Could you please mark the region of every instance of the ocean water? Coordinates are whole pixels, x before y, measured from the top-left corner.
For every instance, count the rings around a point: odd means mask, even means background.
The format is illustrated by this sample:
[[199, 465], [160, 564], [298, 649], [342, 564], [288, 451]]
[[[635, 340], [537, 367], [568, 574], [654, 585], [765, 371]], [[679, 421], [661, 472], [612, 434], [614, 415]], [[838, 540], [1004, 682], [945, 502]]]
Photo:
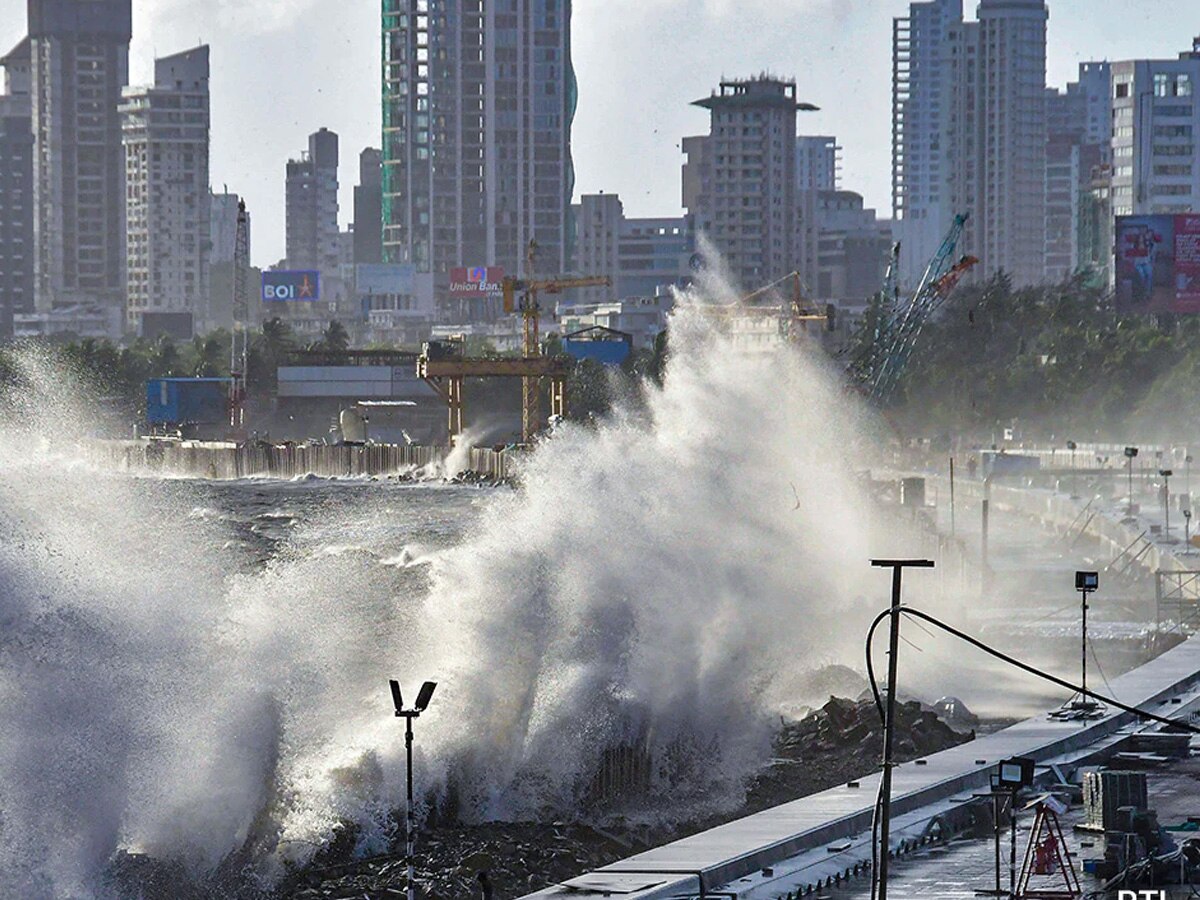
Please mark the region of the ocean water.
[[859, 664], [863, 633], [881, 592], [861, 523], [866, 505], [858, 476], [877, 441], [870, 422], [819, 350], [741, 353], [685, 302], [672, 327], [673, 356], [664, 389], [648, 387], [645, 407], [622, 411], [598, 428], [565, 427], [527, 459], [518, 491], [376, 481], [212, 484], [117, 475], [88, 468], [75, 448], [90, 432], [95, 409], [86, 391], [41, 358], [25, 359], [25, 381], [0, 402], [0, 897], [54, 898], [99, 897], [105, 869], [121, 850], [174, 861], [202, 877], [234, 864], [269, 884], [286, 862], [303, 862], [346, 821], [358, 824], [362, 852], [381, 848], [392, 838], [404, 782], [402, 728], [392, 713], [386, 680], [397, 676], [411, 694], [426, 678], [440, 682], [432, 707], [418, 724], [417, 765], [423, 800], [468, 821], [587, 816], [587, 782], [606, 748], [636, 742], [656, 760], [648, 789], [631, 816], [680, 818], [738, 805], [745, 777], [769, 755], [770, 738], [798, 680], [828, 662]]

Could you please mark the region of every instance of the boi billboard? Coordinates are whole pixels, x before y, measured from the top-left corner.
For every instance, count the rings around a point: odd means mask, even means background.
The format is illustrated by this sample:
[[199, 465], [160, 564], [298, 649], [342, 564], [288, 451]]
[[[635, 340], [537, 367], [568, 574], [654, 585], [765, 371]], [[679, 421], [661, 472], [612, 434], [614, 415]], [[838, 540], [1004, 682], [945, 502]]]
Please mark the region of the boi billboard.
[[262, 301], [267, 302], [275, 302], [316, 301], [320, 299], [320, 273], [316, 271], [262, 271]]

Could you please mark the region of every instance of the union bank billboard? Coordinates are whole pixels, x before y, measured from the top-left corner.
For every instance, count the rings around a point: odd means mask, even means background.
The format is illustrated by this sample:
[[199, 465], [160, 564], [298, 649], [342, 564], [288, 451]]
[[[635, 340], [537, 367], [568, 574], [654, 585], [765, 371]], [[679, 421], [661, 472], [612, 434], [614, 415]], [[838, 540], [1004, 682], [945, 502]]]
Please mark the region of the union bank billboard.
[[499, 298], [502, 294], [502, 283], [505, 275], [503, 267], [460, 267], [451, 269], [449, 283], [449, 294], [451, 298], [462, 300]]

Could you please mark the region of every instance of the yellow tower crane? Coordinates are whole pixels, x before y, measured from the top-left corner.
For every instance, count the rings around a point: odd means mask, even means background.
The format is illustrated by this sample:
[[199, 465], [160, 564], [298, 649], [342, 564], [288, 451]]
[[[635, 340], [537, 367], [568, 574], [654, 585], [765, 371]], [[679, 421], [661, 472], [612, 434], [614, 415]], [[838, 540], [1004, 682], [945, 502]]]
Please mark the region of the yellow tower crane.
[[[519, 309], [523, 319], [523, 358], [527, 360], [536, 359], [541, 356], [539, 322], [541, 310], [538, 298], [541, 293], [557, 295], [571, 288], [611, 286], [611, 278], [607, 276], [557, 277], [545, 279], [536, 279], [532, 277], [525, 279], [506, 277], [502, 283], [504, 311], [511, 314]], [[527, 442], [540, 429], [538, 395], [540, 376], [530, 373], [522, 378], [522, 429], [524, 438]], [[551, 408], [555, 414], [562, 415], [565, 411], [565, 374], [552, 376]], [[528, 253], [528, 271], [532, 273], [536, 244], [531, 241]], [[519, 292], [522, 296], [518, 305], [516, 296]]]

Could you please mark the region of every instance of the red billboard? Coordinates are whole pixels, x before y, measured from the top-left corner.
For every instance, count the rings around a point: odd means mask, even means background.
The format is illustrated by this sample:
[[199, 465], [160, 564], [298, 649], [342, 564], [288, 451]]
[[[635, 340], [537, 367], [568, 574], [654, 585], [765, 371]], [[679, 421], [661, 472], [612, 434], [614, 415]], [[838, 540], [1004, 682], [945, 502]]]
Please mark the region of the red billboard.
[[500, 267], [459, 267], [451, 270], [450, 274], [449, 293], [452, 298], [464, 300], [499, 298], [502, 294], [502, 284], [504, 276], [504, 269]]
[[1120, 313], [1157, 313], [1200, 314], [1200, 215], [1185, 214], [1173, 215], [1118, 216], [1116, 224], [1116, 302]]

